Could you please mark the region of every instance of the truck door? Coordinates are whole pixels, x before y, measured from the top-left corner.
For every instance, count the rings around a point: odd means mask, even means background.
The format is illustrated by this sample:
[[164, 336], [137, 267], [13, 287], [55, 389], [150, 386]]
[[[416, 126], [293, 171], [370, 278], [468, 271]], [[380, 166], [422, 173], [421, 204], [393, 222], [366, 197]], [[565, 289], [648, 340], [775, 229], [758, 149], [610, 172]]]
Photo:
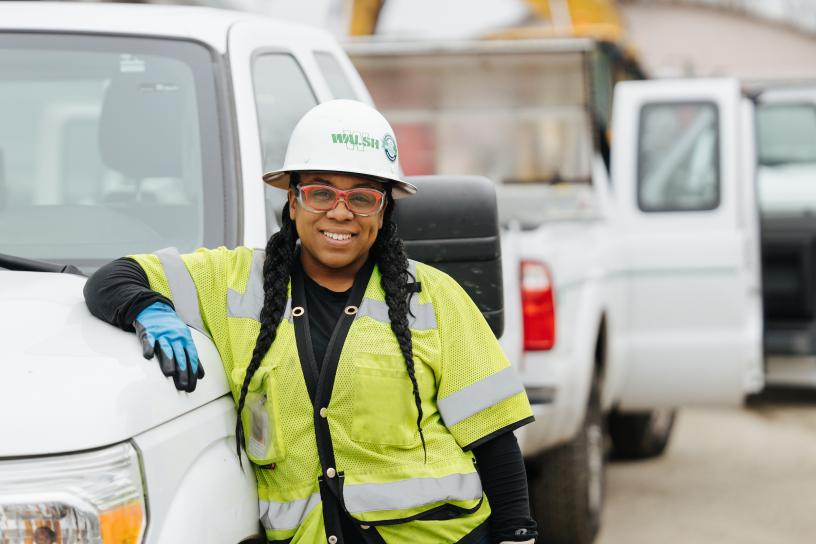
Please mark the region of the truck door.
[[624, 370], [617, 384], [621, 409], [640, 409], [691, 404], [735, 404], [762, 387], [761, 331], [762, 327], [759, 270], [758, 214], [755, 201], [752, 108], [734, 80], [621, 82], [615, 92], [612, 151], [615, 245], [610, 280], [618, 310], [614, 323], [610, 351]]
[[333, 98], [332, 91], [315, 57], [316, 52], [332, 54], [342, 59], [344, 55], [334, 40], [327, 34], [315, 32], [304, 33], [297, 25], [279, 24], [248, 20], [235, 23], [229, 31], [228, 51], [240, 148], [241, 173], [244, 179], [242, 205], [244, 220], [243, 244], [255, 247], [264, 247], [268, 236], [278, 228], [278, 217], [285, 200], [285, 192], [265, 186], [261, 181], [262, 173], [278, 168], [282, 165], [290, 133], [302, 115], [319, 103]]

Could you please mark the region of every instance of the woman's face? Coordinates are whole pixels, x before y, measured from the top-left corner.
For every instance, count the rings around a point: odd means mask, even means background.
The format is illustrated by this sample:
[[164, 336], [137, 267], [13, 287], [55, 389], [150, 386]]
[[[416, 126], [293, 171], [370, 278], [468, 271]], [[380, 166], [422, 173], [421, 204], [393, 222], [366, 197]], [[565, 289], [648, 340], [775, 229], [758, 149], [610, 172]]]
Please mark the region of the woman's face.
[[[297, 201], [295, 191], [289, 190], [289, 209], [290, 215], [295, 224], [301, 243], [303, 259], [326, 268], [335, 269], [351, 268], [355, 271], [364, 264], [375, 241], [379, 230], [382, 226], [384, 211], [368, 216], [356, 215], [348, 210], [344, 201], [339, 199], [335, 208], [326, 212], [313, 212], [301, 207]], [[347, 174], [322, 172], [318, 173], [302, 173], [299, 186], [314, 185], [328, 185], [341, 190], [363, 187], [384, 191], [383, 184], [372, 180]]]

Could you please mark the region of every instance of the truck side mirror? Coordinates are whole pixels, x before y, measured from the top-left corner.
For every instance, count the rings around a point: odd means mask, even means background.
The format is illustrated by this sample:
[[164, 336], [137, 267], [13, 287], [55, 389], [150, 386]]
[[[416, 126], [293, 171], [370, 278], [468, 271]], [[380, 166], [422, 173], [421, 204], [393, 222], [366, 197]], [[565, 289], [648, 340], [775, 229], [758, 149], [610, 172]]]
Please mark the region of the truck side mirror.
[[473, 176], [416, 176], [405, 178], [419, 188], [415, 196], [398, 201], [394, 215], [399, 235], [405, 242], [409, 257], [440, 269], [452, 276], [465, 290], [480, 309], [497, 338], [502, 335], [504, 323], [500, 241], [495, 186], [488, 178]]

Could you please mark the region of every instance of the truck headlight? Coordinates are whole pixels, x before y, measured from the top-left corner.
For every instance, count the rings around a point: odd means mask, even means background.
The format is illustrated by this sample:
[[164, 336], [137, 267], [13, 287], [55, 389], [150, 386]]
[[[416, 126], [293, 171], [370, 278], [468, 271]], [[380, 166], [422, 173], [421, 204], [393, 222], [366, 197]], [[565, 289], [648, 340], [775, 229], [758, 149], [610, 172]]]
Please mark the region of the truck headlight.
[[49, 457], [0, 460], [0, 542], [16, 544], [40, 543], [83, 544], [136, 544], [141, 542], [146, 526], [146, 505], [138, 456], [133, 446], [126, 443], [91, 452]]

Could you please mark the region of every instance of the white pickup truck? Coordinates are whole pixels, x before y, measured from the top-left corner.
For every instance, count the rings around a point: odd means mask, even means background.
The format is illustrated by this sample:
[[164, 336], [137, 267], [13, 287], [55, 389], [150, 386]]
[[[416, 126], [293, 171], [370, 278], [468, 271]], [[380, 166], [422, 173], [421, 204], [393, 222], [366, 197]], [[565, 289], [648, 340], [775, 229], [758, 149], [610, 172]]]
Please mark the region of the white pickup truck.
[[[216, 349], [207, 337], [192, 331], [206, 374], [192, 394], [177, 392], [152, 361], [145, 361], [135, 337], [90, 316], [83, 299], [84, 276], [112, 258], [174, 246], [184, 253], [200, 246], [264, 246], [283, 204], [283, 193], [261, 183], [262, 173], [280, 166], [289, 134], [300, 116], [319, 102], [337, 98], [371, 99], [355, 70], [332, 36], [320, 30], [245, 14], [199, 8], [86, 4], [1, 2], [0, 9], [0, 340], [0, 383], [0, 543], [233, 544], [264, 541], [253, 470], [241, 470], [235, 452], [235, 409]], [[398, 223], [411, 251], [414, 239], [440, 266], [458, 268], [466, 290], [470, 273], [486, 279], [472, 295], [498, 333], [501, 327], [501, 271], [495, 192], [485, 179], [419, 179], [420, 195], [398, 208]], [[457, 199], [460, 211], [435, 220], [445, 239], [431, 231], [412, 239], [412, 232], [428, 231], [422, 205], [444, 206], [445, 198]], [[471, 194], [470, 206], [461, 206], [460, 192]], [[455, 191], [447, 196], [435, 192], [437, 187]]]
[[586, 544], [593, 540], [599, 525], [603, 499], [604, 427], [608, 429], [617, 455], [644, 458], [664, 451], [676, 407], [692, 404], [736, 404], [763, 386], [759, 227], [755, 190], [754, 109], [735, 80], [617, 82], [638, 75], [630, 59], [613, 45], [587, 39], [554, 39], [418, 43], [352, 42], [345, 46], [378, 105], [399, 134], [407, 174], [463, 172], [488, 176], [497, 182], [504, 268], [505, 332], [501, 342], [526, 385], [537, 421], [517, 432], [529, 465], [534, 510], [544, 543]]

